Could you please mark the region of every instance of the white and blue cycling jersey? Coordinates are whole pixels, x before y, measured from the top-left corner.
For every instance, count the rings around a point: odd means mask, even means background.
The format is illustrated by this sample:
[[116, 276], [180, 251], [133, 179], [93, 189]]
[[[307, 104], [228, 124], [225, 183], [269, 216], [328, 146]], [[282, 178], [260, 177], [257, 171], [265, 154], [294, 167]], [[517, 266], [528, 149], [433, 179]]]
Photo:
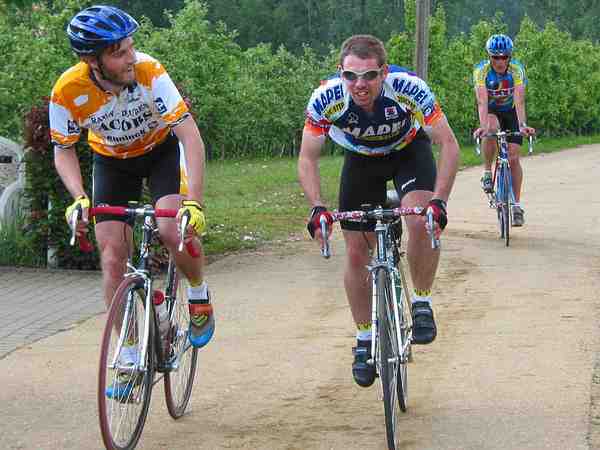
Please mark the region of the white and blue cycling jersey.
[[312, 94], [306, 110], [305, 130], [315, 135], [329, 135], [333, 141], [350, 151], [371, 156], [381, 156], [402, 149], [414, 139], [419, 129], [425, 126], [432, 126], [443, 117], [443, 113], [433, 93], [425, 82], [407, 69], [390, 64], [389, 73], [383, 83], [380, 96], [376, 99], [374, 113], [368, 113], [354, 103], [350, 94], [345, 88], [343, 79], [337, 74], [324, 81]]

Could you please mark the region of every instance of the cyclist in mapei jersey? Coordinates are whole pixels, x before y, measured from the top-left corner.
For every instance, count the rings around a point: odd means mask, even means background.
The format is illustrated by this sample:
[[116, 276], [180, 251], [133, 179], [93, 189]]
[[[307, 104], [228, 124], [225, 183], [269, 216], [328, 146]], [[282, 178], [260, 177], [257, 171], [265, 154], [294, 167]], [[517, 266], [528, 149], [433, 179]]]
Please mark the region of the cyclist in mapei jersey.
[[[75, 200], [66, 210], [67, 221], [75, 208], [82, 208], [83, 223], [79, 233], [83, 233], [88, 220], [87, 213], [91, 203], [128, 206], [128, 201], [140, 199], [143, 178], [147, 179], [156, 208], [179, 208], [178, 218], [186, 211], [190, 214], [190, 234], [200, 235], [206, 226], [203, 208], [203, 182], [205, 159], [204, 144], [197, 126], [178, 90], [161, 64], [151, 57], [135, 50], [132, 36], [138, 28], [138, 23], [124, 11], [110, 6], [92, 6], [74, 15], [66, 30], [73, 50], [81, 61], [62, 74], [52, 90], [50, 108], [50, 124], [56, 168], [64, 184]], [[189, 280], [190, 316], [190, 342], [199, 348], [209, 342], [214, 331], [214, 318], [206, 284], [203, 280], [203, 254], [198, 259], [176, 249], [179, 241], [176, 220], [159, 218], [158, 223], [162, 240], [174, 257], [180, 270]], [[104, 298], [108, 307], [125, 271], [132, 228], [121, 217], [101, 216], [95, 220], [95, 231], [101, 255]], [[83, 184], [75, 146], [79, 140], [83, 129], [88, 129], [88, 142], [93, 151], [93, 181], [91, 201]]]
[[[527, 80], [523, 65], [517, 60], [512, 59], [513, 43], [509, 36], [497, 34], [492, 36], [487, 40], [486, 48], [489, 58], [480, 62], [475, 66], [473, 74], [480, 126], [474, 133], [475, 137], [494, 131], [519, 131], [527, 136], [535, 134], [535, 130], [526, 124], [525, 95], [525, 88]], [[523, 178], [523, 172], [520, 162], [519, 153], [522, 140], [522, 136], [510, 136], [506, 139], [509, 143], [509, 157], [516, 203], [513, 206], [512, 214], [513, 218], [512, 226], [524, 226], [524, 211], [520, 203], [521, 189]], [[487, 194], [493, 190], [491, 167], [496, 151], [495, 139], [489, 138], [483, 144], [484, 158], [484, 173], [482, 177], [482, 188]]]
[[[360, 210], [362, 204], [384, 205], [388, 181], [392, 179], [404, 207], [431, 207], [437, 224], [435, 232], [438, 236], [447, 224], [446, 204], [458, 169], [459, 146], [443, 112], [430, 89], [422, 79], [402, 68], [387, 64], [386, 51], [381, 41], [371, 35], [354, 35], [342, 44], [338, 73], [322, 83], [313, 93], [308, 104], [298, 165], [299, 178], [306, 197], [312, 208], [307, 228], [312, 237], [322, 240], [319, 224], [320, 217], [329, 213], [321, 196], [318, 160], [327, 136], [345, 149], [345, 158], [340, 181], [339, 211]], [[371, 347], [371, 286], [368, 280], [369, 249], [374, 248], [374, 223], [341, 222], [347, 253], [344, 279], [346, 294], [357, 329], [357, 339], [352, 370], [355, 381], [362, 386], [371, 386], [375, 377], [375, 368], [367, 363]], [[432, 250], [424, 218], [419, 216], [407, 217], [409, 236], [407, 250], [410, 268], [415, 290], [413, 298], [413, 343], [428, 344], [436, 338], [437, 330], [431, 305], [431, 290], [439, 259], [439, 251]], [[425, 130], [429, 132], [433, 141], [441, 146], [437, 167], [432, 152], [430, 138]]]

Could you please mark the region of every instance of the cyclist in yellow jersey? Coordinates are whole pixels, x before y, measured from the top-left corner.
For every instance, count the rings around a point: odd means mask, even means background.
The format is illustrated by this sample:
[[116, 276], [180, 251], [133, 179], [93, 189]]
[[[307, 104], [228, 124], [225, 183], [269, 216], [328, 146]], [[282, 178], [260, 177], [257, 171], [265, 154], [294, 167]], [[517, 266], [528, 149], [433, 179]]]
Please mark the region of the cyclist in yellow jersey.
[[[75, 208], [82, 208], [83, 223], [78, 233], [85, 232], [88, 209], [92, 203], [126, 206], [128, 201], [140, 199], [143, 178], [147, 181], [157, 208], [179, 208], [178, 218], [186, 211], [190, 214], [189, 235], [202, 233], [205, 227], [203, 207], [203, 183], [205, 160], [205, 148], [198, 128], [179, 92], [161, 64], [152, 57], [136, 51], [132, 36], [139, 26], [131, 16], [120, 9], [108, 6], [92, 6], [77, 13], [70, 21], [67, 31], [72, 48], [81, 60], [60, 77], [52, 90], [50, 108], [50, 124], [56, 168], [64, 184], [75, 200], [67, 210], [67, 220]], [[190, 342], [199, 348], [209, 342], [214, 331], [214, 318], [206, 284], [203, 279], [203, 255], [196, 259], [184, 252], [176, 251], [179, 240], [176, 221], [169, 219], [159, 219], [158, 223], [162, 240], [176, 260], [178, 267], [190, 283]], [[121, 218], [114, 216], [98, 216], [95, 223], [95, 231], [101, 255], [104, 297], [107, 307], [125, 272], [132, 227]], [[93, 151], [93, 184], [90, 197], [83, 184], [80, 168], [74, 145], [79, 141], [82, 129], [88, 129], [88, 141]]]
[[[527, 83], [524, 67], [519, 61], [512, 59], [513, 43], [509, 36], [498, 34], [490, 37], [486, 43], [486, 48], [489, 58], [480, 62], [475, 66], [473, 74], [480, 126], [474, 133], [476, 138], [486, 133], [502, 130], [507, 131], [519, 131], [527, 136], [535, 134], [535, 130], [526, 124], [525, 93], [525, 87]], [[521, 190], [523, 175], [519, 154], [522, 136], [509, 136], [509, 157], [516, 203], [513, 206], [513, 226], [524, 226], [524, 211], [520, 203]], [[482, 179], [482, 187], [485, 192], [493, 192], [491, 167], [496, 151], [496, 142], [492, 139], [486, 139], [483, 146], [484, 154], [484, 173]]]

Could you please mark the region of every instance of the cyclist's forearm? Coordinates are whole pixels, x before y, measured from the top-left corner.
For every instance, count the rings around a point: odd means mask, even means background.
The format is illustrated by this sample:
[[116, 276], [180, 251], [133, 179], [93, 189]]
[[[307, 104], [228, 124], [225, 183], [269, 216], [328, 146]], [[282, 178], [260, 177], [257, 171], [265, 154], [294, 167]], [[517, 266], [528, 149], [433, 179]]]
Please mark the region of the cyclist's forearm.
[[195, 200], [203, 204], [204, 188], [205, 154], [205, 146], [195, 121], [191, 117], [173, 129], [184, 148], [188, 191], [187, 197], [191, 200]]
[[453, 186], [458, 168], [459, 160], [459, 146], [455, 139], [454, 142], [443, 143], [440, 152], [438, 167], [438, 173], [433, 197], [447, 201]]
[[54, 153], [54, 163], [57, 171], [63, 183], [74, 199], [82, 195], [86, 195], [83, 185], [83, 182], [80, 167], [76, 152], [74, 148], [64, 149], [59, 149], [55, 148]]
[[454, 183], [455, 177], [458, 169], [460, 152], [458, 142], [445, 117], [442, 121], [433, 128], [433, 142], [440, 145], [440, 151], [439, 153], [436, 182], [434, 192], [434, 198], [440, 198], [447, 201]]
[[514, 101], [517, 118], [519, 126], [527, 121], [524, 98], [524, 91], [523, 87], [519, 86], [520, 87], [515, 88], [514, 97]]
[[481, 127], [486, 128], [488, 125], [489, 118], [488, 117], [489, 112], [488, 103], [487, 91], [483, 88], [476, 88], [476, 99], [477, 103], [479, 120]]
[[184, 143], [186, 164], [188, 177], [188, 198], [191, 200], [195, 200], [203, 204], [204, 198], [204, 184], [205, 154], [204, 145], [200, 137], [199, 141], [192, 143]]
[[515, 107], [519, 126], [526, 123], [527, 121], [525, 107], [522, 101], [521, 103], [516, 104]]
[[319, 164], [320, 152], [325, 140], [325, 136], [313, 136], [309, 131], [304, 130], [298, 162], [298, 172], [299, 180], [307, 200], [311, 206], [324, 205], [321, 196], [321, 190]]
[[487, 128], [489, 124], [488, 123], [489, 119], [488, 116], [489, 112], [487, 102], [484, 104], [478, 104], [478, 111], [480, 126], [483, 128]]
[[301, 155], [298, 162], [298, 168], [299, 180], [303, 190], [306, 199], [311, 206], [324, 205], [321, 196], [320, 173], [318, 163], [319, 162], [305, 158]]

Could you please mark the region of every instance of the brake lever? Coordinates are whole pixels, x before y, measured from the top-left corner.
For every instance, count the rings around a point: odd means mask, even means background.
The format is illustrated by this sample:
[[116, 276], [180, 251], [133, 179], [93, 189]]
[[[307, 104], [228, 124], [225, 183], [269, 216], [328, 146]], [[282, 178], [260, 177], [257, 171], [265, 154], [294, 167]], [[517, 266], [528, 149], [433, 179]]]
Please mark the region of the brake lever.
[[323, 257], [328, 259], [331, 255], [329, 242], [328, 237], [328, 226], [327, 219], [321, 214], [320, 221], [320, 226], [323, 239], [323, 245], [321, 249], [321, 254]]
[[533, 152], [533, 136], [531, 135], [529, 137], [528, 135], [529, 144], [528, 153], [530, 156]]
[[76, 235], [78, 221], [80, 212], [80, 208], [75, 208], [72, 213], [71, 216], [69, 223], [70, 224], [71, 232], [70, 245], [73, 246], [75, 245], [77, 234]]
[[427, 217], [428, 231], [429, 231], [431, 238], [431, 248], [434, 249], [438, 249], [440, 246], [440, 240], [435, 237], [433, 212], [429, 208], [426, 213]]
[[179, 232], [180, 232], [180, 242], [178, 247], [178, 251], [181, 252], [183, 251], [184, 242], [185, 236], [185, 232], [186, 232], [190, 217], [190, 214], [187, 210], [182, 216]]

